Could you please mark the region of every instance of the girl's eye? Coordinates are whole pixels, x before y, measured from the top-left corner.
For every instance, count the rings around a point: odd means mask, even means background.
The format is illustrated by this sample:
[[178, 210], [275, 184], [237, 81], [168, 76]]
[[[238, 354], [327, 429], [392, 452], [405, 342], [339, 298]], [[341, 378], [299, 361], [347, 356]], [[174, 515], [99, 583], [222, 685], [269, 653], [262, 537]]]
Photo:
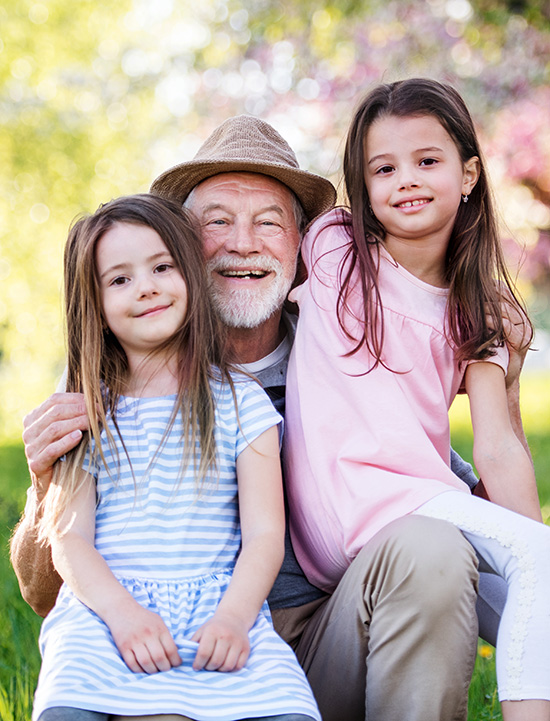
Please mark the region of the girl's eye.
[[436, 164], [438, 161], [436, 159], [432, 158], [425, 158], [427, 159], [423, 159], [420, 164], [422, 166], [430, 166]]
[[393, 171], [393, 167], [388, 165], [381, 167], [377, 169], [376, 174], [387, 174]]
[[114, 286], [118, 286], [123, 285], [129, 281], [128, 277], [122, 276], [118, 276], [111, 281], [110, 285]]
[[161, 263], [155, 267], [155, 272], [160, 273], [161, 273], [165, 272], [171, 268], [172, 268], [172, 265], [168, 263]]

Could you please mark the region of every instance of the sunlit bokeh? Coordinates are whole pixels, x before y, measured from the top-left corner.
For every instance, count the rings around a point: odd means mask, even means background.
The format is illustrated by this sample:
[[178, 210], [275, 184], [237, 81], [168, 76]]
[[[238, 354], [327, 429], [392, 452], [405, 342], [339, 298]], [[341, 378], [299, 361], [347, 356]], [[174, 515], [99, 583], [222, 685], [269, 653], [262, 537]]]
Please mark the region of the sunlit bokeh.
[[[272, 123], [294, 147], [302, 166], [340, 182], [343, 140], [355, 103], [372, 84], [422, 74], [453, 83], [464, 95], [478, 124], [497, 191], [507, 255], [515, 268], [521, 262], [520, 287], [530, 306], [542, 340], [550, 329], [550, 24], [547, 3], [452, 0], [348, 0], [331, 3], [255, 0], [122, 0], [116, 3], [14, 0], [4, 0], [0, 14], [0, 438], [19, 438], [22, 416], [50, 394], [63, 367], [63, 334], [60, 309], [61, 255], [69, 224], [80, 212], [94, 210], [99, 203], [122, 194], [146, 191], [156, 175], [174, 164], [191, 158], [210, 131], [229, 116], [243, 112], [260, 116]], [[536, 361], [549, 369], [550, 359], [542, 353]]]

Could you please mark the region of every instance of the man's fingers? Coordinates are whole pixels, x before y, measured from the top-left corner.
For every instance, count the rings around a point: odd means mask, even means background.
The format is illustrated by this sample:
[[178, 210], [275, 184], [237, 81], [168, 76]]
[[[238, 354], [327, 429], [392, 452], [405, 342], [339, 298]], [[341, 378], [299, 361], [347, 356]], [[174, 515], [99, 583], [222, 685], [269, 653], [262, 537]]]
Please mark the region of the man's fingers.
[[88, 429], [89, 425], [88, 417], [86, 413], [77, 413], [77, 409], [71, 406], [64, 406], [62, 410], [69, 410], [70, 413], [62, 415], [58, 411], [54, 414], [43, 416], [32, 425], [24, 430], [23, 435], [23, 440], [27, 449], [31, 450], [37, 447], [44, 448], [49, 444], [58, 440], [73, 431], [78, 430], [83, 431]]
[[38, 407], [27, 414], [24, 419], [23, 424], [26, 432], [32, 426], [37, 424], [42, 428], [41, 420], [47, 417], [49, 420], [44, 424], [57, 420], [86, 414], [86, 408], [83, 394], [78, 393], [56, 393], [51, 396]]
[[27, 458], [30, 470], [38, 475], [51, 468], [56, 461], [63, 455], [77, 446], [82, 437], [82, 430], [69, 427], [67, 431], [55, 439], [40, 444], [36, 443], [28, 448]]
[[39, 498], [45, 494], [51, 480], [53, 466], [59, 458], [77, 446], [82, 437], [82, 432], [88, 429], [89, 423], [83, 396], [79, 394], [63, 394], [53, 395], [37, 409], [29, 414], [25, 420], [25, 429], [23, 435], [27, 460], [34, 487]]

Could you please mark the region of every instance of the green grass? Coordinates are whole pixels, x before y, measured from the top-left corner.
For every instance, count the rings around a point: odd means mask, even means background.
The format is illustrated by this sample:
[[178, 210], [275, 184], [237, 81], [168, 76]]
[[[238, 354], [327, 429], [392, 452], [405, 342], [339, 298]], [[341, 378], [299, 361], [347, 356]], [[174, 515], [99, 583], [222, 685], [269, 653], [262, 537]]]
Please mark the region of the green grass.
[[[30, 721], [32, 700], [40, 663], [37, 641], [41, 621], [21, 598], [15, 576], [9, 562], [8, 545], [10, 530], [15, 526], [25, 501], [25, 493], [28, 483], [27, 469], [22, 446], [16, 445], [0, 445], [0, 577], [2, 581], [0, 589], [0, 720], [5, 721]], [[543, 513], [546, 521], [550, 518], [550, 415], [547, 410], [550, 396], [550, 375], [527, 378], [522, 387], [522, 409], [535, 464]], [[470, 721], [501, 720], [500, 705], [497, 698], [493, 648], [480, 642], [469, 698], [469, 717]], [[471, 436], [466, 418], [467, 408], [462, 399], [452, 411], [453, 445], [464, 458], [471, 461]]]
[[[492, 647], [480, 641], [479, 643], [475, 669], [469, 692], [469, 720], [474, 721], [496, 720], [501, 721], [502, 717], [496, 691], [496, 681], [494, 653]], [[550, 432], [544, 433], [528, 433], [529, 443], [534, 460], [540, 499], [545, 523], [550, 524]], [[471, 455], [472, 439], [469, 433], [462, 431], [453, 433], [453, 446], [465, 459], [471, 461]]]
[[0, 446], [0, 577], [2, 581], [0, 588], [0, 607], [1, 611], [0, 634], [0, 720], [5, 721], [26, 721], [31, 718], [32, 700], [40, 663], [37, 640], [41, 620], [21, 598], [16, 578], [9, 562], [9, 551], [8, 547], [10, 531], [16, 524], [25, 500], [25, 491], [28, 484], [28, 475], [23, 450], [20, 445]]

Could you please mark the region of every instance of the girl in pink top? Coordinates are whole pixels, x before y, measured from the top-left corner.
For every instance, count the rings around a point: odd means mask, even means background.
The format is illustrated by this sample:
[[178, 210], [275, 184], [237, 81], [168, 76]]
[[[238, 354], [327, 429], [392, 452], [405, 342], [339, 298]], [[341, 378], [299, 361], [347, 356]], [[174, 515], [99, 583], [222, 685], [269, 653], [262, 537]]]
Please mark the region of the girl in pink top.
[[[523, 347], [531, 341], [531, 326], [515, 294], [503, 262], [486, 171], [470, 115], [458, 93], [450, 87], [420, 78], [377, 87], [360, 105], [348, 135], [344, 164], [345, 180], [352, 213], [337, 209], [315, 221], [303, 242], [302, 255], [309, 272], [308, 280], [292, 293], [301, 310], [287, 381], [285, 458], [293, 540], [299, 561], [313, 583], [331, 591], [364, 544], [388, 523], [410, 512], [435, 517], [457, 525], [476, 549], [482, 567], [506, 579], [509, 594], [498, 633], [497, 672], [504, 719], [550, 720], [550, 565], [550, 528], [543, 526], [531, 459], [510, 425], [506, 395], [507, 343]], [[448, 409], [460, 389], [469, 395], [474, 435], [474, 460], [491, 503], [472, 495], [466, 485], [451, 472]]]

